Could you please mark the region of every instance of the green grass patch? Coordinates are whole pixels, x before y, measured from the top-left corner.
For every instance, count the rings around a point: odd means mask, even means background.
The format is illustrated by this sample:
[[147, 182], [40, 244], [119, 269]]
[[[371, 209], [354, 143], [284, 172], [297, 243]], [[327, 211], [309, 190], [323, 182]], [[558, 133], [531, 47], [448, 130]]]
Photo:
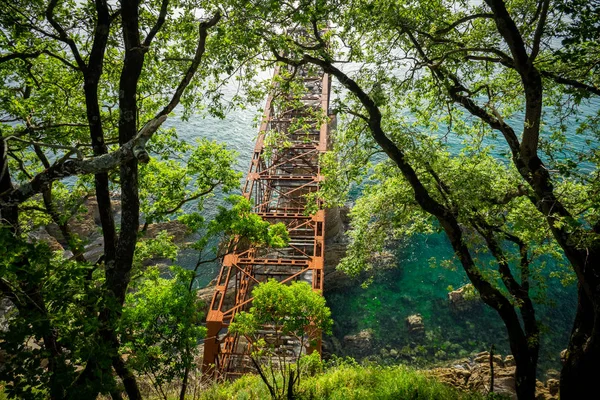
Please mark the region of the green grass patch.
[[[343, 365], [328, 369], [323, 373], [304, 378], [296, 397], [298, 400], [317, 399], [346, 400], [357, 399], [374, 399], [431, 400], [435, 399], [452, 400], [456, 399], [473, 400], [480, 400], [486, 398], [478, 394], [461, 392], [453, 388], [425, 376], [417, 371], [404, 366], [383, 367], [379, 366], [361, 366]], [[258, 376], [248, 375], [231, 383], [217, 384], [210, 388], [201, 395], [200, 399], [207, 400], [236, 399], [240, 400], [269, 399], [269, 392]]]

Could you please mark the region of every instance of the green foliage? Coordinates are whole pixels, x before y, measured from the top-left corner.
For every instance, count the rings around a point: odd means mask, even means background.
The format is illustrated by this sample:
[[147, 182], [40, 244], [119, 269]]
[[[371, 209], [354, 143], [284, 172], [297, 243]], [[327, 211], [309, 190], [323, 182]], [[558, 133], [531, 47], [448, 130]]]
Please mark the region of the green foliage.
[[[102, 294], [101, 282], [93, 266], [64, 259], [51, 253], [46, 245], [39, 243], [32, 244], [14, 236], [3, 227], [0, 231], [0, 250], [3, 256], [0, 262], [0, 274], [3, 286], [8, 283], [21, 282], [19, 286], [11, 286], [16, 297], [8, 297], [15, 307], [6, 315], [8, 330], [0, 330], [0, 350], [6, 354], [0, 374], [0, 381], [6, 382], [4, 389], [10, 398], [39, 399], [47, 398], [48, 394], [63, 395], [65, 386], [77, 377], [76, 366], [84, 362], [90, 353], [98, 351], [99, 344], [93, 339], [100, 326], [94, 316], [99, 310]], [[48, 373], [47, 366], [51, 350], [42, 345], [51, 337], [53, 330], [62, 332], [56, 344], [63, 351], [54, 357], [54, 374]], [[104, 356], [98, 362], [106, 362], [110, 355], [110, 349], [100, 349]], [[43, 308], [39, 307], [42, 298], [45, 302]], [[111, 378], [106, 383], [109, 387], [113, 382]]]
[[216, 232], [220, 231], [229, 236], [235, 235], [242, 239], [246, 239], [256, 246], [263, 247], [284, 247], [289, 241], [289, 234], [283, 223], [271, 224], [252, 212], [252, 206], [250, 202], [242, 196], [237, 195], [233, 195], [226, 198], [225, 202], [231, 204], [231, 209], [224, 206], [218, 206], [218, 214], [208, 227], [211, 232]]
[[197, 209], [202, 210], [204, 200], [212, 196], [217, 187], [226, 193], [238, 188], [241, 174], [231, 169], [238, 153], [226, 149], [225, 145], [202, 139], [194, 146], [184, 144], [180, 145], [182, 152], [177, 156], [185, 159], [185, 165], [172, 158], [160, 161], [153, 158], [140, 169], [140, 183], [141, 211], [147, 223], [161, 222], [182, 214], [187, 203], [194, 202]]
[[330, 316], [330, 311], [326, 304], [324, 297], [313, 290], [307, 282], [293, 282], [289, 285], [283, 285], [272, 279], [255, 287], [252, 292], [253, 300], [252, 306], [249, 312], [242, 312], [237, 315], [235, 321], [231, 324], [230, 331], [244, 335], [255, 335], [262, 325], [275, 325], [280, 327], [282, 335], [291, 335], [298, 338], [306, 335], [310, 336], [317, 332], [330, 333], [332, 322]]
[[[313, 290], [307, 282], [293, 282], [289, 285], [284, 285], [272, 279], [255, 287], [252, 292], [253, 300], [250, 311], [238, 313], [228, 329], [232, 333], [242, 335], [251, 340], [252, 357], [264, 383], [268, 387], [272, 398], [278, 399], [294, 395], [287, 390], [296, 390], [301, 381], [302, 376], [321, 369], [319, 353], [308, 354], [308, 347], [316, 345], [315, 341], [321, 333], [330, 333], [332, 325], [331, 314], [323, 296]], [[292, 357], [281, 353], [277, 343], [282, 343], [282, 337], [291, 337], [296, 340], [299, 351], [294, 353]], [[274, 327], [273, 337], [264, 337], [259, 333], [265, 327]]]
[[195, 366], [195, 358], [198, 354], [198, 345], [206, 333], [206, 329], [201, 325], [203, 313], [203, 305], [197, 296], [197, 290], [190, 290], [190, 282], [193, 278], [193, 272], [179, 267], [171, 267], [171, 276], [167, 278], [161, 276], [158, 268], [148, 268], [141, 279], [135, 282], [132, 292], [127, 295], [122, 318], [120, 322], [121, 352], [128, 355], [128, 362], [135, 371], [148, 377], [160, 393], [174, 381], [183, 381], [187, 372]]
[[137, 241], [134, 257], [134, 270], [142, 270], [143, 264], [149, 260], [161, 259], [165, 259], [173, 261], [177, 258], [179, 247], [172, 242], [173, 237], [169, 235], [167, 231], [161, 231], [153, 238]]

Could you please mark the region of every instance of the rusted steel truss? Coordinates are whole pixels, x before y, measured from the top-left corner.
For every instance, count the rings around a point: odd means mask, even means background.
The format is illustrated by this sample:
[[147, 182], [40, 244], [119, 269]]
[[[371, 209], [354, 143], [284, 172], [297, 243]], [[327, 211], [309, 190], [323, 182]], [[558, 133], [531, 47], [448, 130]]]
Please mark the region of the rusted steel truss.
[[[315, 197], [306, 196], [318, 191], [322, 178], [319, 164], [320, 154], [327, 150], [328, 138], [328, 117], [330, 78], [320, 70], [304, 66], [294, 72], [303, 80], [303, 93], [270, 95], [267, 100], [251, 163], [242, 193], [254, 206], [254, 212], [270, 223], [285, 223], [290, 235], [290, 242], [287, 248], [269, 249], [237, 246], [235, 251], [224, 258], [207, 317], [207, 337], [205, 341], [203, 371], [221, 378], [232, 378], [253, 370], [249, 355], [249, 344], [246, 339], [228, 332], [228, 326], [239, 312], [250, 308], [252, 301], [251, 293], [254, 286], [269, 279], [275, 279], [283, 285], [297, 280], [310, 283], [315, 291], [322, 293], [325, 236], [325, 213], [317, 203], [313, 215], [306, 215], [307, 201], [320, 201]], [[275, 344], [286, 348], [285, 352], [293, 358], [312, 351], [321, 351], [321, 338], [317, 338], [317, 348], [304, 348], [289, 342]], [[264, 337], [268, 341], [269, 329], [265, 326]], [[275, 77], [280, 76], [280, 70], [275, 70]], [[278, 92], [276, 83], [273, 92]]]

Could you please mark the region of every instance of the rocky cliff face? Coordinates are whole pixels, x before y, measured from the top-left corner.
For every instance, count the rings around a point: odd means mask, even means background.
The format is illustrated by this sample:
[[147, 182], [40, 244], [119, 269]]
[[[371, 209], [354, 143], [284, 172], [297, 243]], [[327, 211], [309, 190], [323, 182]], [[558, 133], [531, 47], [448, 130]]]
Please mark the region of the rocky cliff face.
[[345, 256], [348, 242], [345, 233], [349, 228], [349, 207], [331, 209], [326, 211], [326, 239], [324, 269], [324, 290], [325, 294], [332, 291], [341, 290], [351, 285], [361, 284], [357, 280], [336, 269], [341, 259]]

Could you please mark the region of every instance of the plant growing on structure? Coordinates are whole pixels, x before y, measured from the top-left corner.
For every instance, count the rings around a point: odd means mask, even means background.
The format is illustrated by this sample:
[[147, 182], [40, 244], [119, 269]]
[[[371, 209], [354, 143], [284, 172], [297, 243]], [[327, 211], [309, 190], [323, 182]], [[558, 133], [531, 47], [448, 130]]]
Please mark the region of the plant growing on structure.
[[276, 130], [270, 130], [265, 132], [263, 153], [265, 160], [272, 162], [275, 161], [274, 157], [277, 151], [279, 151], [291, 148], [293, 144], [289, 139], [288, 135], [284, 132]]
[[[294, 282], [289, 285], [282, 284], [272, 279], [255, 287], [253, 291], [253, 305], [249, 312], [240, 312], [230, 326], [230, 332], [245, 336], [249, 342], [251, 359], [262, 380], [266, 384], [273, 399], [293, 398], [303, 373], [314, 368], [320, 356], [315, 350], [309, 354], [309, 348], [315, 348], [320, 333], [330, 333], [332, 325], [331, 313], [325, 302], [325, 299], [306, 282]], [[287, 337], [291, 337], [297, 345], [297, 349], [287, 349], [282, 345]], [[267, 337], [259, 333], [265, 329], [273, 329], [273, 337]]]

